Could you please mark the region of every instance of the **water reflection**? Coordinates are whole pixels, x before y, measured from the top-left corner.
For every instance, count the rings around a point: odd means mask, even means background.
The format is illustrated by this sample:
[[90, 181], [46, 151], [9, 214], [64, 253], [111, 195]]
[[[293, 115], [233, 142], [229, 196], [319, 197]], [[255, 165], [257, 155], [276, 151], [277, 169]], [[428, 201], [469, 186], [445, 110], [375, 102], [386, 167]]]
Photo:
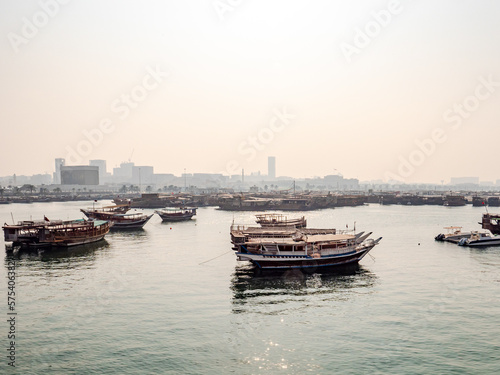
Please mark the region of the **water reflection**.
[[290, 301], [296, 301], [314, 296], [318, 296], [322, 299], [328, 298], [340, 300], [350, 298], [358, 293], [366, 293], [373, 287], [377, 279], [376, 275], [361, 266], [357, 265], [347, 268], [336, 270], [336, 272], [307, 274], [297, 270], [291, 270], [279, 273], [260, 272], [255, 270], [250, 266], [245, 266], [236, 267], [231, 283], [233, 312], [242, 312], [245, 305], [280, 304]]
[[96, 254], [105, 250], [110, 246], [108, 242], [105, 239], [98, 242], [66, 248], [51, 248], [43, 247], [39, 248], [35, 247], [24, 248], [18, 247], [6, 247], [7, 253], [4, 262], [6, 266], [9, 261], [14, 259], [21, 261], [16, 263], [16, 267], [29, 266], [33, 263], [29, 261], [36, 261], [44, 263], [48, 265], [55, 263], [62, 263], [67, 264], [71, 263], [71, 268], [75, 268], [79, 265], [89, 265], [89, 260], [95, 262]]
[[165, 226], [171, 226], [176, 225], [174, 226], [183, 225], [189, 225], [190, 223], [193, 224], [193, 223], [196, 224], [196, 218], [194, 217], [188, 220], [177, 221], [173, 220], [172, 221], [166, 220], [162, 220], [160, 223], [160, 225]]
[[107, 238], [110, 238], [116, 240], [132, 241], [141, 242], [145, 242], [148, 238], [148, 232], [143, 228], [132, 228], [125, 230], [118, 230], [112, 231], [107, 234]]

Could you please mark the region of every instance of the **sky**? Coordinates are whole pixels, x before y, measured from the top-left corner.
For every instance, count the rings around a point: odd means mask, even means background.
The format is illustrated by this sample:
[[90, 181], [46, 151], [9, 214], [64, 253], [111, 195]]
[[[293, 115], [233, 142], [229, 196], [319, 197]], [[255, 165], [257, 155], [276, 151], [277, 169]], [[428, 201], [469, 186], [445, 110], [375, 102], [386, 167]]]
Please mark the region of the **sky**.
[[8, 0], [0, 2], [0, 149], [2, 153], [0, 176], [53, 173], [55, 158], [64, 157], [67, 165], [82, 165], [93, 159], [106, 159], [108, 171], [129, 160], [138, 165], [153, 165], [156, 173], [213, 173], [236, 174], [256, 172], [267, 173], [267, 157], [276, 156], [276, 175], [303, 178], [336, 174], [365, 181], [374, 180], [435, 183], [448, 182], [451, 177], [476, 176], [485, 182], [500, 179], [496, 161], [500, 126], [500, 2], [492, 0], [391, 1], [281, 0], [152, 0], [148, 1]]

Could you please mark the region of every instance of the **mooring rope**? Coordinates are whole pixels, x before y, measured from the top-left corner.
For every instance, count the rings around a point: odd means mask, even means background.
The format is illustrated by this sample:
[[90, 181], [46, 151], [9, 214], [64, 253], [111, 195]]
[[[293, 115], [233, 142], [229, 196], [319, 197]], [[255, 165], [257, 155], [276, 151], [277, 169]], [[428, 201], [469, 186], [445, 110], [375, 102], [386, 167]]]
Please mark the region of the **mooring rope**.
[[226, 252], [215, 257], [200, 263], [198, 264], [200, 265], [206, 263], [207, 263], [222, 256], [227, 254], [228, 253], [232, 252], [234, 250], [230, 250]]

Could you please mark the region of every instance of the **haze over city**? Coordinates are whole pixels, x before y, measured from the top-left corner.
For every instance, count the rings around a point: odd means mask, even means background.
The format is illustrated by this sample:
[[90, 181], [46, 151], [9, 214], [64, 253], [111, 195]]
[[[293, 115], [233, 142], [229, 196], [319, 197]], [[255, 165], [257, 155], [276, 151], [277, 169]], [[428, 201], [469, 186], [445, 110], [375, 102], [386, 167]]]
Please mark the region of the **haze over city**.
[[5, 159], [0, 165], [0, 176], [54, 173], [54, 158], [65, 158], [67, 165], [85, 165], [92, 159], [107, 159], [109, 170], [130, 159], [138, 165], [152, 165], [158, 173], [200, 172], [232, 174], [258, 172], [266, 173], [268, 155], [277, 156], [279, 175], [305, 177], [339, 174], [361, 180], [391, 180], [440, 183], [456, 176], [473, 176], [492, 181], [500, 179], [500, 172], [491, 166], [496, 159], [500, 92], [500, 4], [492, 1], [359, 1], [353, 3], [333, 1], [182, 1], [117, 2], [43, 0], [1, 3], [0, 8], [1, 51], [0, 68], [1, 131], [0, 145]]

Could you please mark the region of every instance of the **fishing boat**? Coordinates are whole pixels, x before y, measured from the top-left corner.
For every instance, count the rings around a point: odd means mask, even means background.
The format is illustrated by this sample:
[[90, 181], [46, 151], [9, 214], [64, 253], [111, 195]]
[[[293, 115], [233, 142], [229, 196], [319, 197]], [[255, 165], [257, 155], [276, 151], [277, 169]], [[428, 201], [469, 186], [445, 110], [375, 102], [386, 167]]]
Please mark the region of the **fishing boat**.
[[161, 210], [154, 211], [162, 218], [162, 221], [183, 221], [190, 220], [196, 213], [197, 208], [191, 208], [185, 207], [187, 208], [165, 208]]
[[57, 220], [53, 221], [46, 219], [42, 221], [22, 221], [17, 224], [10, 225], [6, 224], [2, 227], [4, 231], [4, 238], [6, 242], [12, 242], [13, 246], [31, 246], [42, 247], [46, 246], [51, 247], [67, 247], [91, 243], [102, 240], [109, 231], [112, 224], [108, 221], [99, 220], [89, 221], [82, 219], [66, 221]]
[[98, 220], [104, 220], [109, 221], [113, 224], [111, 229], [133, 229], [142, 228], [149, 220], [154, 214], [148, 215], [141, 213], [116, 213], [108, 212], [96, 211], [81, 209], [80, 211], [86, 215], [89, 219]]
[[131, 200], [126, 198], [115, 197], [112, 201], [115, 205], [126, 205], [130, 206], [131, 202]]
[[100, 213], [123, 214], [127, 213], [130, 209], [130, 204], [122, 203], [124, 204], [117, 204], [109, 206], [98, 207], [94, 207], [86, 209], [85, 211], [89, 212]]
[[255, 267], [265, 270], [310, 269], [345, 266], [358, 263], [371, 249], [379, 243], [382, 237], [375, 240], [367, 238], [373, 233], [355, 233], [351, 231], [338, 231], [334, 229], [276, 228], [251, 228], [232, 225], [231, 230], [231, 238], [238, 261], [250, 261]]
[[435, 240], [438, 241], [444, 241], [453, 243], [457, 243], [464, 238], [468, 238], [473, 233], [471, 232], [462, 232], [462, 227], [458, 226], [448, 226], [450, 227], [445, 227], [443, 228], [447, 230], [447, 233], [441, 233], [436, 236], [435, 235]]
[[289, 226], [297, 228], [302, 228], [307, 226], [307, 222], [304, 216], [300, 217], [301, 218], [290, 219], [286, 216], [281, 214], [256, 214], [256, 223], [260, 224], [261, 227], [284, 227]]
[[[233, 246], [233, 250], [237, 250], [237, 245], [247, 242], [254, 239], [263, 238], [290, 238], [295, 236], [298, 228], [292, 227], [262, 227], [238, 225], [232, 224], [230, 233]], [[307, 235], [305, 236], [323, 234], [336, 234], [338, 230], [334, 229], [301, 228], [300, 233]]]
[[460, 206], [464, 206], [468, 203], [467, 202], [466, 198], [462, 195], [456, 195], [450, 194], [452, 195], [447, 195], [444, 199], [443, 205], [446, 206], [453, 207]]
[[496, 234], [494, 235], [500, 234], [500, 215], [496, 214], [484, 213], [482, 216], [482, 221], [478, 224], [481, 224], [482, 228], [485, 229], [489, 230], [492, 234]]

